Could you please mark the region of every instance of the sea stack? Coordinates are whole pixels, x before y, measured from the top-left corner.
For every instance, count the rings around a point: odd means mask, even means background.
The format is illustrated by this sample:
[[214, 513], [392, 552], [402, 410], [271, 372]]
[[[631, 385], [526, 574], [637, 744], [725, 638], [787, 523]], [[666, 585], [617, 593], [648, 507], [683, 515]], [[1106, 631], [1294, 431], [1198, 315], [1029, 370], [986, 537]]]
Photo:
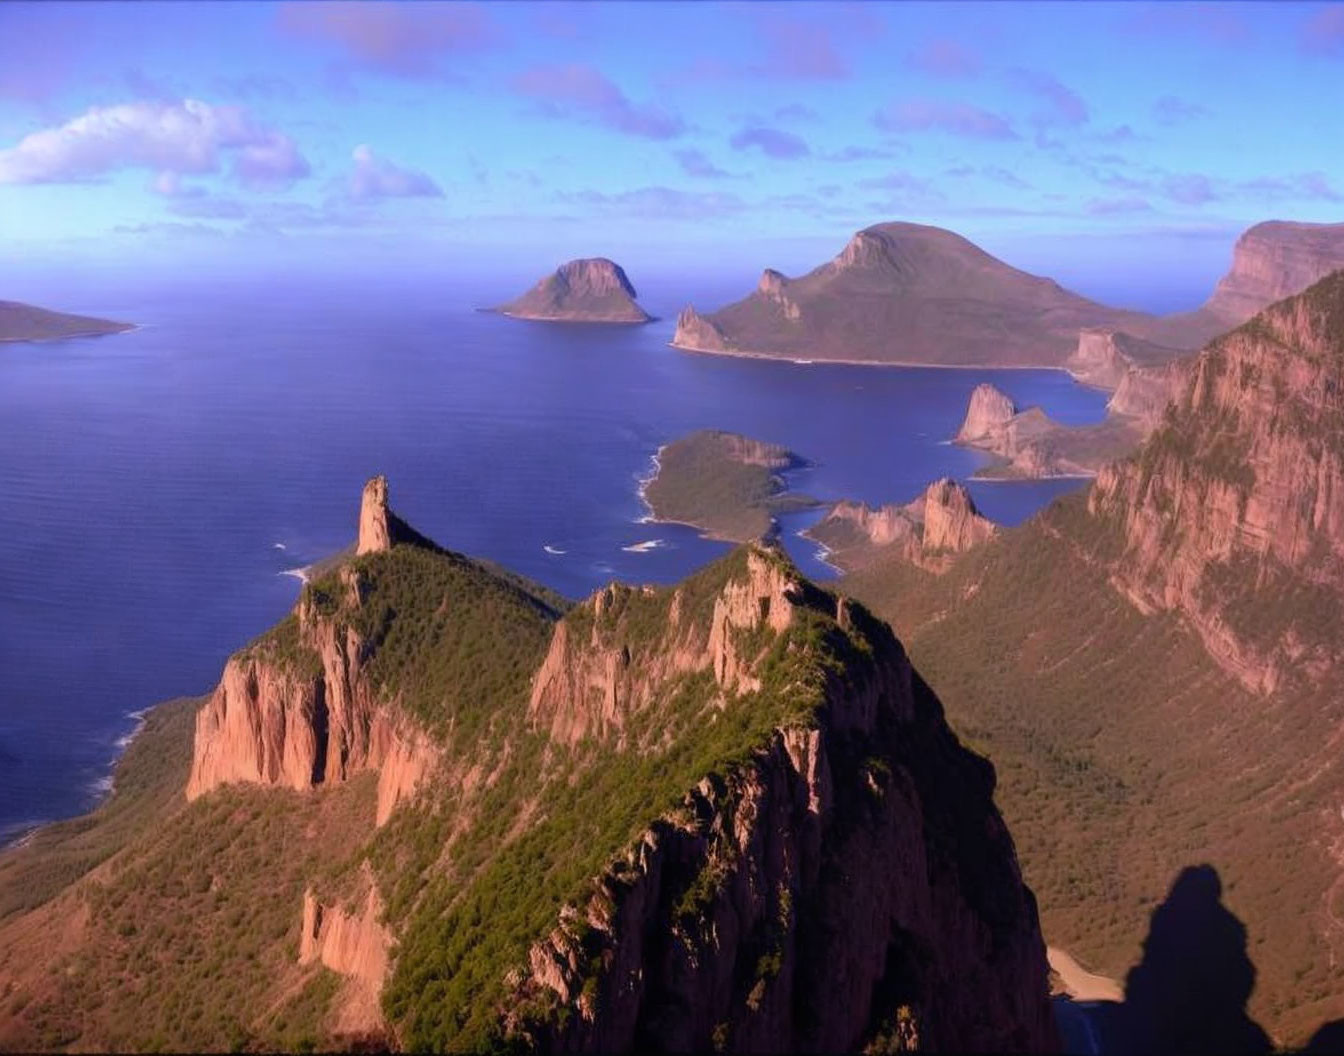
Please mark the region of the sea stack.
[[1011, 398], [991, 384], [983, 383], [976, 387], [971, 396], [966, 416], [955, 438], [956, 442], [970, 444], [988, 439], [994, 435], [1016, 415], [1017, 409]]
[[363, 488], [358, 528], [357, 555], [390, 550], [392, 543], [392, 535], [386, 476], [379, 475], [370, 479]]
[[550, 321], [643, 324], [653, 319], [636, 302], [637, 293], [622, 267], [607, 258], [589, 258], [569, 261], [520, 297], [496, 308], [499, 313], [518, 318]]

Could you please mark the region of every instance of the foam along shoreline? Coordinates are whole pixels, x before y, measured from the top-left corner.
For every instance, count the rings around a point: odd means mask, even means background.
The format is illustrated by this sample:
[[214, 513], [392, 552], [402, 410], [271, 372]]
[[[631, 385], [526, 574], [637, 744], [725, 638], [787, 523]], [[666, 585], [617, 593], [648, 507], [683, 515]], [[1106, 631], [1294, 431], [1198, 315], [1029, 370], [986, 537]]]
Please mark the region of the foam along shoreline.
[[812, 556], [817, 561], [840, 576], [845, 575], [845, 570], [828, 559], [835, 553], [827, 546], [807, 533], [813, 525], [807, 527], [794, 532], [795, 537], [805, 540], [817, 547]]
[[[975, 364], [939, 363], [841, 358], [797, 359], [783, 355], [742, 350], [709, 349], [670, 342], [668, 347], [695, 354], [769, 361], [793, 365], [825, 366], [829, 365], [888, 368], [973, 371], [1023, 371], [1030, 370], [1058, 372], [1073, 377], [1072, 373], [1064, 366], [1045, 364]], [[1114, 391], [1103, 387], [1088, 385], [1103, 392]]]
[[646, 553], [666, 546], [666, 541], [660, 538], [656, 538], [621, 547], [622, 551], [633, 553]]
[[282, 570], [276, 574], [292, 577], [298, 579], [302, 584], [306, 584], [310, 582], [311, 565], [307, 565], [291, 569]]

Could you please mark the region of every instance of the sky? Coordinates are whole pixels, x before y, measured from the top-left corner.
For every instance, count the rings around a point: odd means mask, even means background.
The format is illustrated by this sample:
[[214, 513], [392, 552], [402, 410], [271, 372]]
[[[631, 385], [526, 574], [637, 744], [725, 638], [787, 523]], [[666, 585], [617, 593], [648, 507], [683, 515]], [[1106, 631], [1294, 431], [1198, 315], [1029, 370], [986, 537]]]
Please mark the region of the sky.
[[1236, 233], [1265, 218], [1344, 221], [1344, 4], [1246, 3], [453, 3], [20, 3], [0, 3], [0, 236], [7, 251], [5, 268], [190, 268], [204, 270], [415, 268], [539, 275], [572, 256], [611, 255], [638, 276], [693, 271], [753, 275], [767, 265], [798, 274], [834, 255], [857, 228], [897, 218], [951, 228], [1012, 263], [1092, 294], [1197, 302], [1224, 268]]

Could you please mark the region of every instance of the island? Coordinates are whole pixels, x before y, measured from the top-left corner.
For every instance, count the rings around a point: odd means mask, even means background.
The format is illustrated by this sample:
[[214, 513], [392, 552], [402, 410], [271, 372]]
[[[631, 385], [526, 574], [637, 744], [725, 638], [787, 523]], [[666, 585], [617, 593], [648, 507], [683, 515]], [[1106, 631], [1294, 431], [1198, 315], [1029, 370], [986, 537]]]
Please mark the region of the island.
[[742, 542], [770, 536], [776, 530], [776, 515], [817, 505], [815, 499], [790, 491], [781, 474], [807, 466], [806, 460], [783, 447], [730, 432], [706, 429], [694, 432], [661, 447], [655, 457], [655, 473], [640, 489], [654, 520], [692, 525], [711, 538]]
[[133, 324], [119, 322], [93, 317], [62, 313], [15, 301], [0, 301], [0, 342], [21, 342], [53, 340], [72, 337], [102, 335], [127, 331], [134, 328]]
[[605, 257], [570, 260], [518, 298], [492, 309], [498, 313], [515, 318], [546, 321], [624, 324], [641, 324], [651, 322], [653, 318], [636, 303], [637, 294], [625, 272], [618, 264]]
[[995, 537], [999, 527], [980, 513], [965, 486], [950, 478], [942, 478], [929, 485], [923, 494], [908, 504], [887, 504], [875, 509], [862, 502], [844, 501], [834, 504], [822, 519], [802, 534], [824, 548], [826, 561], [845, 572], [853, 571], [883, 560], [896, 560], [936, 574], [947, 571], [957, 556]]

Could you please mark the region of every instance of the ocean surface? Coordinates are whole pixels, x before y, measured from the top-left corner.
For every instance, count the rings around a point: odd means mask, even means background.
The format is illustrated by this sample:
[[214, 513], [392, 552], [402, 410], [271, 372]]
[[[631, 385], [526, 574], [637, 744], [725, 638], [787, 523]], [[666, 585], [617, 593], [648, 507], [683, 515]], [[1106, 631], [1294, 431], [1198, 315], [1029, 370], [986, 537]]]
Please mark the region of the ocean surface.
[[[649, 523], [637, 489], [660, 445], [693, 428], [720, 427], [786, 445], [813, 463], [790, 477], [795, 488], [822, 499], [905, 502], [938, 476], [969, 477], [983, 456], [949, 445], [974, 386], [984, 380], [1068, 423], [1100, 421], [1106, 396], [1054, 371], [978, 371], [804, 365], [688, 354], [668, 347], [677, 309], [689, 299], [713, 308], [741, 290], [663, 289], [642, 301], [663, 319], [637, 328], [519, 322], [474, 310], [517, 293], [432, 282], [191, 281], [140, 285], [129, 276], [61, 291], [7, 291], [54, 307], [138, 322], [142, 328], [116, 337], [0, 346], [0, 843], [39, 823], [91, 808], [108, 786], [112, 765], [141, 708], [213, 688], [227, 655], [282, 617], [298, 596], [297, 569], [353, 541], [361, 486], [370, 474], [388, 475], [393, 506], [415, 527], [450, 548], [496, 560], [575, 598], [614, 578], [651, 583], [676, 580], [727, 549], [684, 527]], [[1082, 481], [970, 483], [981, 510], [999, 522], [1014, 524]], [[834, 574], [796, 533], [818, 515], [808, 512], [786, 520], [784, 541], [807, 574]]]

